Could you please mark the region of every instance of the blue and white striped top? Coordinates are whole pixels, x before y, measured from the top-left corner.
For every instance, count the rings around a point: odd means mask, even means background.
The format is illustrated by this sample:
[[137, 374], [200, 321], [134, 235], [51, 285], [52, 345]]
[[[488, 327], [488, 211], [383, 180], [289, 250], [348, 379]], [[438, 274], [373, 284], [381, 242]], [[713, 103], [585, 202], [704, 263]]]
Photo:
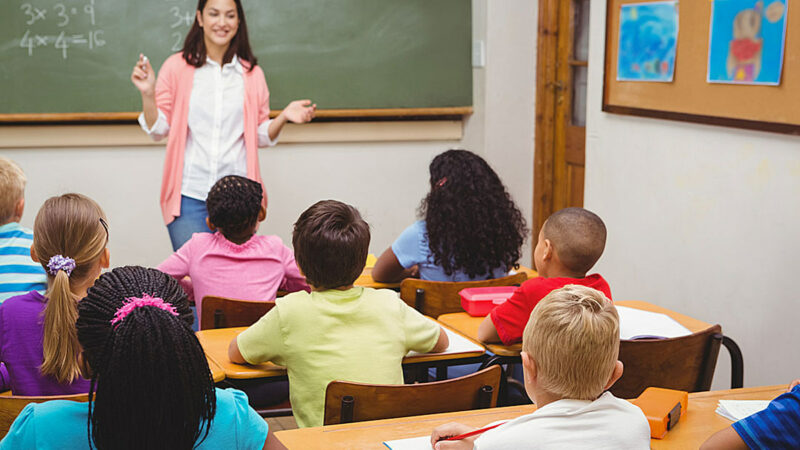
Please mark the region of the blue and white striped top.
[[34, 290], [44, 293], [47, 287], [46, 273], [40, 264], [33, 261], [30, 256], [30, 248], [33, 242], [33, 235], [32, 230], [22, 227], [17, 221], [0, 226], [0, 302], [10, 297], [27, 293]]
[[783, 394], [772, 401], [766, 409], [740, 420], [732, 425], [735, 430], [750, 449], [795, 449], [800, 448], [800, 384], [788, 392]]

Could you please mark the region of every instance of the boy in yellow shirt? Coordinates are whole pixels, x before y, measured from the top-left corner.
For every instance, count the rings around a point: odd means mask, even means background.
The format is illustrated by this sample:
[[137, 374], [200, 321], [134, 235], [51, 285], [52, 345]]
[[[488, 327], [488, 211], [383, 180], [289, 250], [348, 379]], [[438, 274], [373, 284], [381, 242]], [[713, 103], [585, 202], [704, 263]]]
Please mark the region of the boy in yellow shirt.
[[318, 202], [302, 213], [295, 224], [292, 239], [296, 261], [313, 292], [297, 292], [276, 300], [276, 307], [231, 342], [228, 354], [232, 362], [256, 364], [269, 361], [287, 367], [291, 401], [295, 418], [300, 427], [321, 426], [323, 422], [325, 391], [329, 382], [336, 380], [382, 384], [403, 384], [402, 359], [411, 350], [419, 352], [442, 352], [450, 345], [446, 334], [438, 325], [404, 303], [395, 292], [352, 286], [365, 266], [370, 238], [369, 226], [355, 208], [337, 201], [327, 200]]

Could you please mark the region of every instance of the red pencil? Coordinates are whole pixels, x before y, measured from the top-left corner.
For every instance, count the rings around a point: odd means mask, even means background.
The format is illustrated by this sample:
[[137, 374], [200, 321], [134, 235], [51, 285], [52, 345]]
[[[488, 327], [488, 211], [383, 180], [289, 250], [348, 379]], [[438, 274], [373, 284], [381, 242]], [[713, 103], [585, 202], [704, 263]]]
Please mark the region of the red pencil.
[[500, 423], [482, 428], [474, 430], [470, 432], [459, 435], [444, 439], [444, 440], [448, 441], [455, 440], [459, 440], [463, 439], [480, 434], [497, 427], [506, 423], [505, 421]]

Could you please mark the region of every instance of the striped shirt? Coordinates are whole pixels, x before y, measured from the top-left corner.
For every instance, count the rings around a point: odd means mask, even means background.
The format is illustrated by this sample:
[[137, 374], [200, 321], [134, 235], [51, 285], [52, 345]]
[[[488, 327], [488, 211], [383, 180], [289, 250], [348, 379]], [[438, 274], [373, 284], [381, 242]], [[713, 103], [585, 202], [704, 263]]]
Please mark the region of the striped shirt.
[[783, 394], [772, 401], [766, 409], [740, 420], [732, 425], [735, 430], [750, 449], [795, 449], [800, 448], [800, 384], [788, 392]]
[[47, 283], [46, 273], [40, 264], [33, 261], [30, 256], [30, 248], [33, 242], [32, 230], [23, 227], [16, 221], [0, 226], [0, 302], [10, 297], [27, 293], [33, 290], [43, 293], [46, 289]]

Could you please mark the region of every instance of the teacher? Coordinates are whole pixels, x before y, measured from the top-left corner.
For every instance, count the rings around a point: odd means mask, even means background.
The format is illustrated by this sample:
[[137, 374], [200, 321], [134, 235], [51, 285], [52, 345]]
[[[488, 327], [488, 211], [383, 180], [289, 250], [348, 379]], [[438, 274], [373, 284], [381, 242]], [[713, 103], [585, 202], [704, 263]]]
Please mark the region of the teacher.
[[[269, 93], [264, 75], [250, 47], [244, 12], [240, 0], [198, 0], [195, 22], [186, 37], [182, 51], [168, 57], [159, 71], [158, 80], [148, 59], [141, 54], [132, 72], [131, 80], [141, 93], [143, 111], [139, 117], [140, 126], [156, 141], [168, 136], [160, 199], [162, 212], [174, 250], [179, 248], [196, 232], [211, 232], [206, 223], [206, 196], [213, 183], [227, 174], [244, 176], [262, 183], [257, 148], [275, 145], [282, 128], [288, 122], [305, 123], [314, 118], [316, 107], [309, 99], [290, 102], [274, 120], [269, 118]], [[266, 208], [266, 191], [263, 200]]]

